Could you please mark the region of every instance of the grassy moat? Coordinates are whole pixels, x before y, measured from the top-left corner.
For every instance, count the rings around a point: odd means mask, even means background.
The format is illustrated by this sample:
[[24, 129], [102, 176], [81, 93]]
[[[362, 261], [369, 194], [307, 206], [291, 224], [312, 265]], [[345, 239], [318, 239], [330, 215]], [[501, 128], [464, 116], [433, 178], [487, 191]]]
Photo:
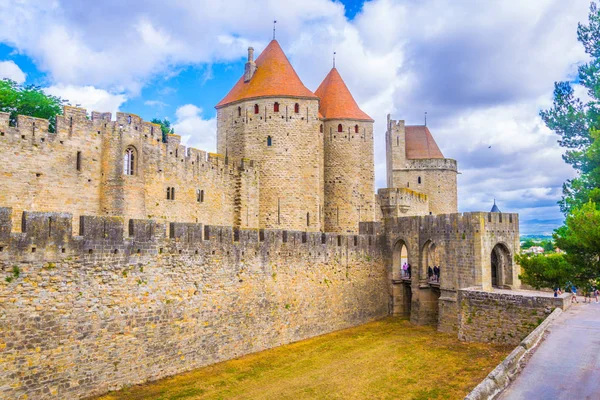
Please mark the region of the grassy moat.
[[436, 332], [434, 328], [413, 326], [406, 319], [389, 318], [220, 363], [143, 385], [134, 386], [102, 396], [101, 400], [127, 399], [344, 399], [461, 399], [472, 389], [510, 352], [511, 348], [480, 344], [470, 344], [459, 342], [455, 335]]

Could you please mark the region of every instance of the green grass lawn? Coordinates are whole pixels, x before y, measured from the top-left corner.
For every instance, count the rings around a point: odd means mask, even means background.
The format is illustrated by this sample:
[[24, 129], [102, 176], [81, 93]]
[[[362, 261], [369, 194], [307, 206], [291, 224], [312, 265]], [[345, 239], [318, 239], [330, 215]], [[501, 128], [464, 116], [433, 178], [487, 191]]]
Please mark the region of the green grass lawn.
[[104, 395], [101, 400], [128, 399], [363, 399], [461, 399], [472, 389], [510, 352], [510, 348], [481, 344], [470, 344], [459, 342], [455, 335], [436, 332], [434, 328], [414, 326], [404, 319], [389, 318], [220, 363], [150, 383], [131, 387]]

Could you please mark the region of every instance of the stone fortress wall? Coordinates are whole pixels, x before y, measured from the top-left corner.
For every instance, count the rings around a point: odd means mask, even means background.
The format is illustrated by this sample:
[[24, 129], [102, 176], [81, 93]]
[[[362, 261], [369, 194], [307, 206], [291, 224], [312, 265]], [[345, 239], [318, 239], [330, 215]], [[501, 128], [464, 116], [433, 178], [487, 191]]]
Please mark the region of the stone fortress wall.
[[[93, 112], [90, 119], [84, 109], [65, 106], [63, 115], [58, 115], [56, 133], [48, 133], [48, 121], [25, 116], [18, 116], [17, 127], [9, 126], [7, 113], [0, 113], [0, 141], [3, 169], [0, 184], [0, 205], [14, 208], [15, 227], [19, 227], [19, 213], [24, 210], [41, 211], [69, 210], [75, 217], [76, 230], [80, 215], [116, 215], [128, 218], [151, 218], [158, 221], [195, 222], [242, 227], [258, 228], [258, 193], [259, 175], [254, 162], [246, 160], [235, 163], [220, 155], [182, 146], [178, 135], [169, 135], [167, 143], [163, 143], [160, 127], [131, 114], [117, 113], [117, 120], [112, 122], [110, 113]], [[134, 174], [124, 174], [124, 154], [129, 148], [134, 152]], [[173, 190], [174, 196], [167, 198], [167, 190]]]
[[[367, 322], [388, 315], [387, 276], [383, 260], [381, 234], [347, 235], [275, 230], [243, 230], [192, 223], [171, 223], [116, 217], [81, 216], [77, 236], [72, 235], [71, 215], [63, 213], [25, 212], [16, 219], [8, 208], [0, 208], [0, 398], [80, 398], [171, 375], [209, 364]], [[12, 220], [21, 220], [22, 229], [12, 225]]]

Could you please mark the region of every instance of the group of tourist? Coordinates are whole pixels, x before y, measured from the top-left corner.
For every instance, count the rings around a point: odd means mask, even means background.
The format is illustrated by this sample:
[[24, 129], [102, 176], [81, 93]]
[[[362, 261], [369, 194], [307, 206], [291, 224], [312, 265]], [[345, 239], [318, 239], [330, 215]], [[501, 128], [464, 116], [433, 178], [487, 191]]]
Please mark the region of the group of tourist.
[[[433, 282], [439, 282], [440, 280], [440, 266], [435, 266], [433, 267], [429, 266], [427, 271], [428, 277], [428, 281]], [[405, 262], [402, 266], [402, 278], [405, 279], [410, 279], [411, 277], [411, 266], [409, 263]]]
[[434, 266], [433, 269], [430, 265], [428, 268], [428, 280], [434, 282], [438, 282], [439, 284], [440, 274], [440, 267], [438, 266]]
[[[587, 303], [592, 303], [592, 297], [594, 297], [596, 303], [599, 303], [600, 291], [595, 283], [591, 283], [587, 286], [586, 286], [583, 292], [584, 299], [584, 303], [589, 302]], [[565, 287], [565, 292], [571, 292], [571, 303], [580, 303], [577, 299], [577, 287], [569, 281]], [[554, 288], [554, 297], [557, 297], [563, 293], [560, 287], [558, 286]]]

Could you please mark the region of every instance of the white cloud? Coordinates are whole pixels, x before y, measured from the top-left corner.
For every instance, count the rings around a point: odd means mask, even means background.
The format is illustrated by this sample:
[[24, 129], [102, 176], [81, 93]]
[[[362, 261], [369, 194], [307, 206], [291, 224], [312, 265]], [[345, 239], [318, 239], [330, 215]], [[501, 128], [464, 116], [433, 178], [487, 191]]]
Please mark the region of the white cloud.
[[69, 101], [73, 105], [77, 105], [81, 107], [86, 108], [88, 112], [94, 111], [107, 112], [112, 112], [114, 117], [120, 106], [128, 99], [122, 94], [112, 94], [105, 90], [96, 88], [92, 86], [57, 85], [43, 89], [46, 93], [57, 96]]
[[20, 84], [24, 83], [26, 79], [26, 74], [11, 60], [7, 61], [0, 61], [0, 79], [8, 78]]
[[187, 104], [176, 109], [176, 120], [173, 126], [175, 133], [182, 136], [182, 143], [188, 146], [212, 152], [216, 152], [216, 117], [206, 120], [201, 117], [202, 109], [192, 104]]
[[[337, 50], [337, 67], [359, 104], [375, 120], [377, 188], [385, 185], [385, 159], [384, 138], [386, 114], [411, 124], [422, 124], [424, 111], [428, 112], [429, 125], [445, 155], [458, 159], [460, 171], [460, 209], [489, 209], [492, 195], [509, 211], [523, 211], [526, 218], [541, 219], [532, 210], [542, 209], [556, 217], [560, 216], [557, 206], [550, 204], [560, 198], [560, 184], [574, 173], [560, 159], [562, 151], [556, 144], [557, 137], [545, 128], [537, 114], [540, 109], [550, 107], [554, 80], [572, 80], [578, 63], [587, 58], [576, 39], [577, 21], [586, 21], [589, 1], [540, 0], [533, 2], [514, 0], [487, 2], [476, 0], [367, 1], [353, 21], [346, 20], [342, 3], [325, 0], [307, 0], [300, 2], [230, 0], [226, 3], [207, 0], [182, 0], [165, 6], [161, 0], [109, 0], [84, 6], [77, 0], [45, 2], [21, 0], [16, 4], [0, 5], [0, 39], [33, 58], [43, 71], [47, 71], [54, 85], [88, 86], [133, 97], [156, 76], [172, 76], [191, 64], [239, 61], [250, 44], [260, 53], [270, 38], [273, 18], [278, 20], [277, 37], [303, 81], [313, 91], [331, 68], [331, 53]], [[178, 108], [176, 128], [192, 146], [215, 150], [214, 118], [202, 119], [200, 109], [190, 104]]]

